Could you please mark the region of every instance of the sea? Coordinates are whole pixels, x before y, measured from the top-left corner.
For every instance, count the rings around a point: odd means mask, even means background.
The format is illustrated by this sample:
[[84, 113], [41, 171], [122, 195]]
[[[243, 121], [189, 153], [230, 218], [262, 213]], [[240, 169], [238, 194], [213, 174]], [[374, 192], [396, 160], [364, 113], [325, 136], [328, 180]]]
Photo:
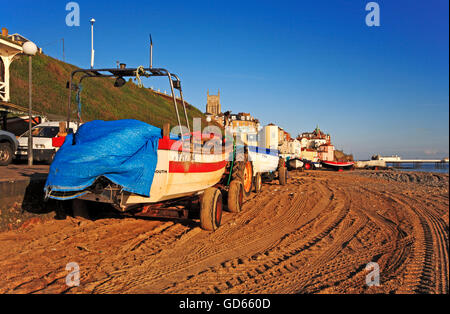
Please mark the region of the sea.
[[387, 166], [391, 166], [399, 170], [408, 171], [409, 171], [431, 172], [449, 174], [449, 164], [447, 163], [440, 164], [430, 163], [417, 164], [409, 163], [402, 163], [401, 165], [393, 163], [387, 163]]

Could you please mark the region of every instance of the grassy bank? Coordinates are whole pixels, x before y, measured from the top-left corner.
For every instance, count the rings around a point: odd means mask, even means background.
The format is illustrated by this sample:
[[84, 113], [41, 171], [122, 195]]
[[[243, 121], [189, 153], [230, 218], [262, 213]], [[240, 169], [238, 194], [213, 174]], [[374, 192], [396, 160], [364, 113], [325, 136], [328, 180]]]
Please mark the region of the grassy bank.
[[[176, 116], [172, 102], [146, 88], [140, 88], [130, 80], [121, 88], [114, 88], [113, 79], [95, 78], [84, 80], [81, 94], [82, 110], [82, 118], [84, 122], [96, 119], [108, 120], [125, 119], [137, 119], [162, 128], [163, 123], [168, 122], [173, 126], [177, 125]], [[67, 117], [67, 102], [68, 92], [66, 85], [71, 71], [78, 68], [43, 54], [37, 54], [33, 59], [33, 108], [37, 111], [63, 117]], [[22, 56], [11, 64], [11, 102], [26, 107], [28, 106], [28, 57]], [[192, 105], [188, 105], [187, 109], [190, 122], [192, 126], [192, 118], [197, 117], [204, 119], [202, 125], [206, 125], [203, 113]], [[75, 117], [76, 103], [74, 94], [71, 107], [75, 109], [71, 117]], [[179, 110], [182, 110], [180, 105]]]

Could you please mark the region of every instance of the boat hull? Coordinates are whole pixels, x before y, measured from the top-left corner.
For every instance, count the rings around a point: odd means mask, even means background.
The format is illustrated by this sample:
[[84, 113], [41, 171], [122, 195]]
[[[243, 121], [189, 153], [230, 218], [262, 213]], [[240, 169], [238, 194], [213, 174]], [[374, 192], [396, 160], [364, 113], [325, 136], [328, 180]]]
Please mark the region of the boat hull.
[[295, 169], [299, 169], [303, 167], [304, 165], [304, 164], [301, 160], [297, 159], [290, 159], [288, 163], [291, 168]]
[[340, 162], [326, 161], [322, 161], [321, 163], [323, 167], [333, 169], [338, 169], [336, 170], [343, 169], [349, 169], [353, 167], [355, 163], [353, 162]]
[[[183, 151], [182, 147], [176, 141], [165, 139], [161, 139], [159, 145], [157, 152], [158, 159], [150, 191], [149, 197], [123, 191], [115, 198], [121, 201], [118, 205], [122, 208], [138, 204], [157, 203], [165, 201], [199, 194], [208, 188], [215, 185], [220, 182], [226, 169], [227, 163], [226, 153], [222, 152], [207, 154], [200, 152]], [[92, 196], [88, 195], [79, 198], [92, 200]]]
[[279, 158], [278, 151], [262, 148], [249, 146], [248, 155], [249, 153], [249, 159], [253, 165], [253, 174], [260, 173], [264, 173], [273, 172], [277, 170], [279, 162]]
[[221, 179], [225, 171], [227, 163], [223, 155], [214, 155], [206, 156], [199, 154], [181, 153], [170, 151], [158, 150], [158, 161], [153, 181], [150, 192], [150, 198], [132, 194], [125, 198], [123, 205], [127, 205], [139, 203], [153, 203], [193, 195], [210, 187], [218, 183]]

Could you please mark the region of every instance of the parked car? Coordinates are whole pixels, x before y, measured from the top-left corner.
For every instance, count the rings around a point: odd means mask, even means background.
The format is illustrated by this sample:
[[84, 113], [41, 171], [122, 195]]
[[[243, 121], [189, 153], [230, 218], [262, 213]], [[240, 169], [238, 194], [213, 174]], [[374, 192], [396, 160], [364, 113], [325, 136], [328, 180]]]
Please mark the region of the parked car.
[[[61, 133], [60, 126], [60, 122], [44, 122], [32, 128], [33, 146], [33, 160], [51, 163], [56, 152], [64, 141], [65, 135]], [[28, 130], [18, 138], [19, 145], [16, 152], [16, 158], [21, 159], [26, 159], [28, 155]], [[76, 132], [77, 126], [75, 122], [70, 122], [67, 134]]]
[[19, 145], [19, 143], [14, 134], [6, 131], [0, 130], [0, 166], [5, 166], [9, 165], [12, 161], [14, 157], [14, 153]]

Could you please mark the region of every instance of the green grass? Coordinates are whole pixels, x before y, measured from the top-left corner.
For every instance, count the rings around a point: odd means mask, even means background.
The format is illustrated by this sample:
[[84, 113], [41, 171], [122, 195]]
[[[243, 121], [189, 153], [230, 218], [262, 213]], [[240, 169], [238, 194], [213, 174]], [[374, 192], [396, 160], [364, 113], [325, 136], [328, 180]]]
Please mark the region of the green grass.
[[[178, 125], [173, 103], [167, 99], [146, 88], [139, 88], [135, 83], [128, 81], [121, 89], [113, 86], [114, 80], [110, 78], [92, 78], [83, 80], [83, 89], [81, 94], [82, 110], [82, 118], [83, 122], [99, 119], [103, 120], [134, 119], [140, 120], [161, 128], [163, 124], [168, 122], [172, 126]], [[42, 54], [38, 54], [32, 59], [33, 71], [33, 110], [63, 117], [67, 117], [68, 90], [65, 85], [69, 79], [70, 74], [76, 67]], [[28, 60], [27, 56], [21, 56], [11, 64], [11, 102], [24, 107], [28, 107]], [[187, 105], [187, 111], [191, 127], [193, 117], [202, 118], [202, 125], [207, 126], [203, 113], [192, 105]], [[72, 97], [72, 118], [75, 118], [77, 105], [74, 91]], [[179, 110], [183, 125], [184, 113], [180, 104]]]

